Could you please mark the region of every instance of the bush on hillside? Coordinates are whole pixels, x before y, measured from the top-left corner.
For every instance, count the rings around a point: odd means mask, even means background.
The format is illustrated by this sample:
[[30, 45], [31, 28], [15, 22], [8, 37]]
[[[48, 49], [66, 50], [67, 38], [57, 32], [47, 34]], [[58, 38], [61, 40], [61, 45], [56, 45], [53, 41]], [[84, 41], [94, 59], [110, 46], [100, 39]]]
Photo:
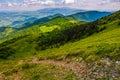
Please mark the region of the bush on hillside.
[[8, 47], [4, 48], [0, 48], [0, 59], [7, 59], [7, 58], [12, 56], [15, 52], [16, 51]]

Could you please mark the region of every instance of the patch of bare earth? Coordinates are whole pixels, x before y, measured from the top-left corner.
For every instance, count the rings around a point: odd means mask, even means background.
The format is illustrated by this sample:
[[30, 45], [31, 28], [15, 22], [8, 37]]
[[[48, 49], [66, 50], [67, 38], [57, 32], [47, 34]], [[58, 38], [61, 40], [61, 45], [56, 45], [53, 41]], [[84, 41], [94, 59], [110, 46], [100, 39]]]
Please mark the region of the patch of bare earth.
[[[37, 58], [33, 58], [25, 61], [21, 60], [20, 60], [16, 66], [21, 65], [25, 63], [32, 64], [38, 64], [36, 65], [43, 64], [49, 64], [57, 66], [63, 67], [67, 69], [71, 69], [73, 71], [77, 78], [79, 78], [81, 80], [94, 80], [98, 79], [103, 80], [103, 78], [106, 78], [110, 80], [120, 80], [120, 65], [115, 63], [108, 59], [102, 59], [98, 61], [96, 61], [92, 63], [88, 64], [90, 63], [87, 63], [84, 61], [79, 62], [73, 59], [69, 60], [67, 59], [58, 61], [49, 59], [47, 60], [40, 60]], [[2, 78], [0, 78], [0, 80], [2, 80]], [[19, 80], [18, 78], [17, 80]]]
[[83, 78], [88, 76], [88, 71], [87, 70], [86, 63], [84, 62], [79, 63], [79, 62], [72, 61], [68, 61], [64, 60], [66, 61], [62, 61], [48, 60], [40, 60], [40, 61], [36, 58], [35, 58], [29, 63], [42, 64], [51, 64], [57, 66], [63, 67], [69, 69], [71, 69], [75, 74], [78, 78]]
[[68, 59], [59, 61], [53, 60], [40, 60], [36, 58], [34, 58], [30, 61], [28, 61], [29, 63], [42, 64], [51, 64], [57, 66], [63, 67], [69, 69], [71, 69], [73, 71], [77, 78], [80, 78], [80, 80], [82, 79], [83, 80], [93, 80], [98, 79], [107, 78], [111, 80], [116, 79], [120, 80], [120, 65], [118, 65], [110, 60], [111, 59], [105, 58], [107, 59], [102, 59], [98, 61], [88, 64], [84, 61], [78, 62], [75, 60], [66, 60]]
[[0, 76], [0, 80], [4, 80], [3, 76]]

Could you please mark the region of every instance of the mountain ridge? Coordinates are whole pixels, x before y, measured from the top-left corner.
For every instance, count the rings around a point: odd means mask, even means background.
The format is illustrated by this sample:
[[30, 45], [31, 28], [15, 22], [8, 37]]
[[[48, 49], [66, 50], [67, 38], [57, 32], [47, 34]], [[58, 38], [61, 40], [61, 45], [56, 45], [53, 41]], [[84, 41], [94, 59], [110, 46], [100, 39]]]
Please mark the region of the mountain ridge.
[[76, 20], [81, 20], [89, 22], [94, 21], [103, 17], [107, 16], [111, 14], [111, 12], [107, 12], [99, 11], [88, 11], [84, 12], [81, 12], [67, 16]]
[[[32, 17], [38, 19], [52, 15], [58, 14], [62, 14], [65, 15], [65, 16], [74, 14], [80, 12], [86, 12], [87, 10], [72, 9], [70, 8], [46, 8], [41, 10], [35, 11], [30, 11], [26, 12], [28, 11], [24, 12], [25, 11], [21, 12], [0, 12], [0, 25], [1, 23], [0, 27], [5, 26], [9, 26], [13, 27], [16, 25], [12, 25], [17, 21], [21, 23], [18, 23], [19, 26], [22, 22], [23, 25], [24, 21], [25, 23], [27, 19]], [[33, 21], [35, 20], [30, 20]]]

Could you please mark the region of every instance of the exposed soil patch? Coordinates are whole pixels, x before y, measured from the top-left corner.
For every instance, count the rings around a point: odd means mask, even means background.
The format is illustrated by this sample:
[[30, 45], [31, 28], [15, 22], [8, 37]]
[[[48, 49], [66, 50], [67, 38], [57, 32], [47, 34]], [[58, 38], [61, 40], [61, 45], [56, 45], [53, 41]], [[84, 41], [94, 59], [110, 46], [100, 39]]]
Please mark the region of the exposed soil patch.
[[29, 63], [42, 64], [52, 64], [53, 65], [62, 67], [67, 68], [72, 70], [78, 78], [84, 78], [88, 76], [87, 66], [85, 62], [81, 62], [81, 63], [73, 61], [67, 62], [69, 61], [62, 61], [48, 60], [42, 60], [40, 61], [36, 58], [35, 57], [32, 61], [32, 62]]
[[[15, 65], [18, 66], [26, 63], [31, 64], [38, 64], [36, 65], [43, 64], [50, 64], [56, 66], [63, 67], [67, 69], [71, 69], [73, 71], [77, 78], [79, 78], [81, 80], [120, 80], [120, 65], [118, 64], [115, 63], [117, 62], [114, 62], [108, 59], [102, 59], [89, 64], [84, 61], [79, 62], [73, 59], [68, 60], [68, 59], [58, 61], [49, 59], [50, 60], [40, 60], [37, 58], [31, 58], [33, 59], [24, 60], [26, 61], [21, 60]], [[0, 76], [0, 80], [4, 80], [2, 76]]]
[[76, 77], [84, 80], [91, 80], [100, 79], [104, 79], [104, 78], [113, 80], [114, 79], [118, 79], [120, 80], [120, 71], [119, 73], [120, 69], [120, 65], [118, 65], [114, 63], [110, 60], [108, 58], [106, 59], [102, 59], [99, 61], [93, 62], [95, 63], [88, 64], [84, 61], [78, 62], [74, 60], [63, 60], [59, 61], [51, 60], [40, 60], [36, 58], [34, 58], [30, 61], [28, 61], [29, 63], [42, 64], [51, 64], [53, 65], [62, 67], [70, 69], [75, 73]]

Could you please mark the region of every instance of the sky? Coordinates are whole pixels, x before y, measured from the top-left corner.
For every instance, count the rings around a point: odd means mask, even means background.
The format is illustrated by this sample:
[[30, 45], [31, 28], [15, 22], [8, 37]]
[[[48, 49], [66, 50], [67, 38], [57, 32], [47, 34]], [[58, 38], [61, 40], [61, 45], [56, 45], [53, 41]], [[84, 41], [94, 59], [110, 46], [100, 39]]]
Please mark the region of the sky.
[[9, 11], [14, 10], [22, 11], [25, 10], [36, 10], [46, 8], [59, 8], [63, 7], [74, 8], [78, 9], [91, 10], [96, 10], [107, 11], [111, 11], [120, 10], [120, 0], [0, 0], [0, 11], [9, 10]]

